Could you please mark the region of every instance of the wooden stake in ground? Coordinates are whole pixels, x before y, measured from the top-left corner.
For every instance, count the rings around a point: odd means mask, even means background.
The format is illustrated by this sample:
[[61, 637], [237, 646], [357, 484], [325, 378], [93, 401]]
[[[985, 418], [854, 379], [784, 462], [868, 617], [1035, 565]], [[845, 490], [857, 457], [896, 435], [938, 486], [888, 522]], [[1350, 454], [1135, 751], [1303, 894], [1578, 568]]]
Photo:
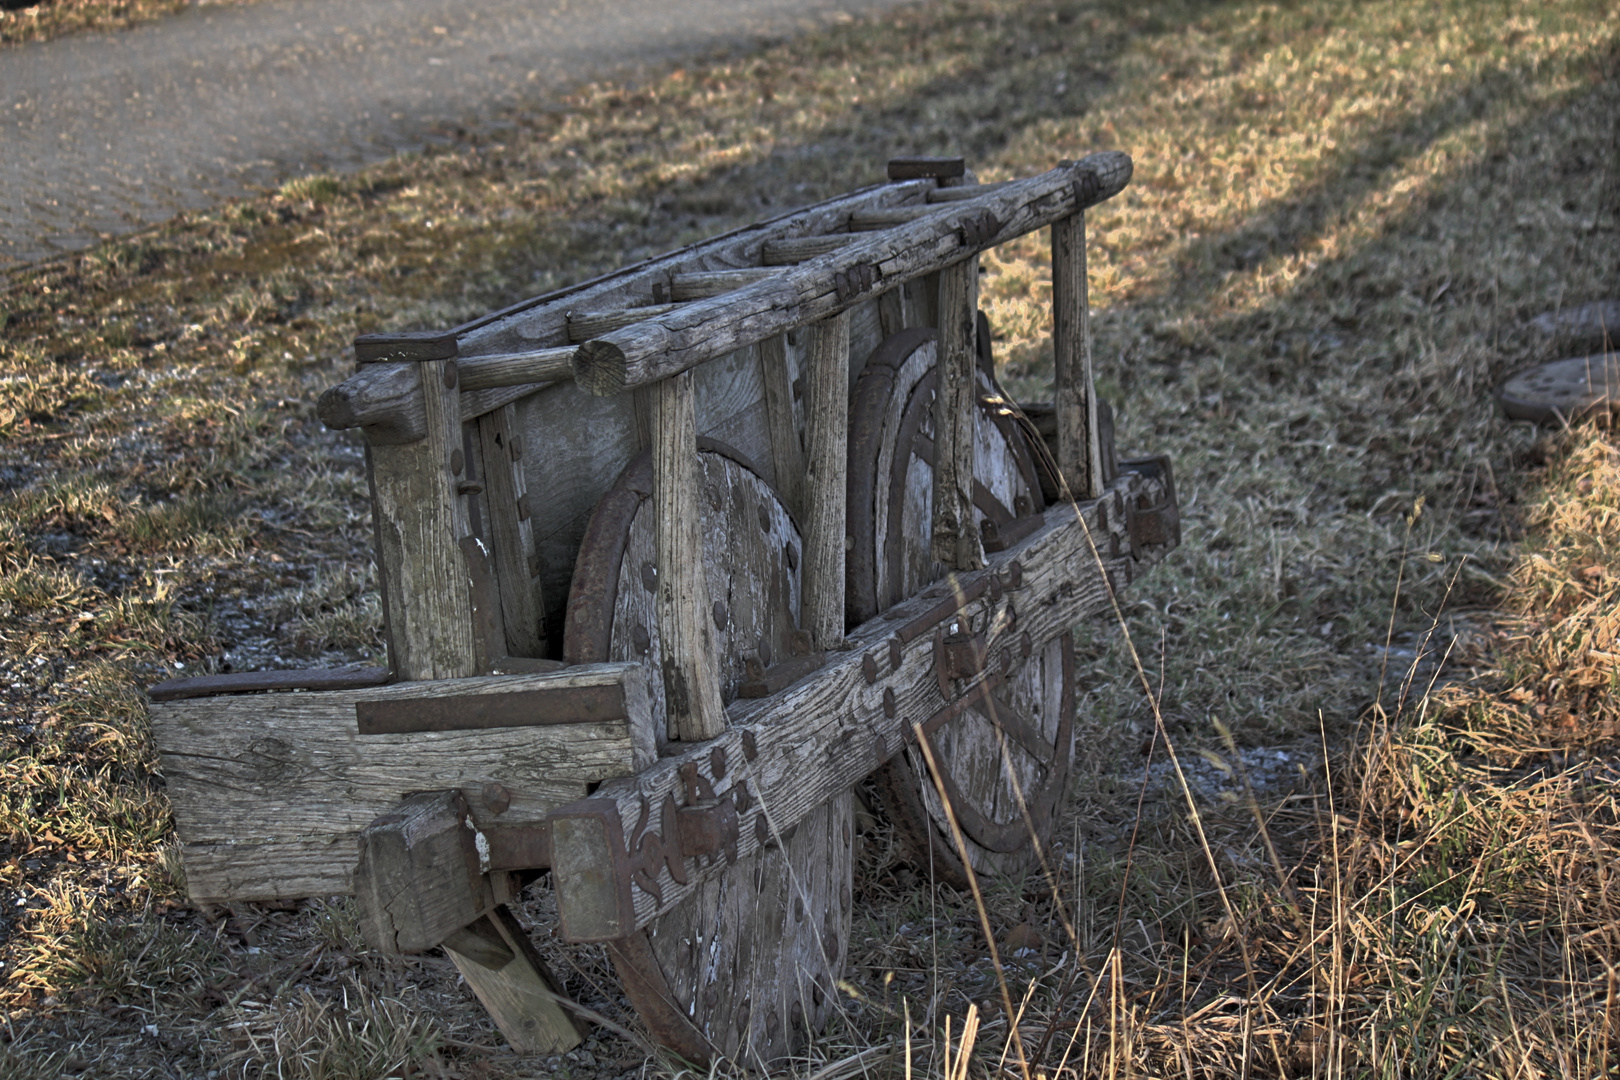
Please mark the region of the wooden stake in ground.
[[1104, 488], [1089, 333], [1084, 212], [1056, 221], [1052, 227], [1052, 259], [1055, 366], [1055, 410], [1057, 422], [1059, 467], [1074, 499], [1082, 501], [1096, 498]]
[[663, 661], [663, 677], [670, 736], [687, 742], [712, 739], [725, 730], [725, 715], [720, 691], [717, 653], [704, 567], [698, 488], [698, 471], [693, 374], [689, 370], [661, 381], [656, 388], [653, 443], [658, 621]]
[[817, 649], [827, 649], [842, 642], [844, 635], [844, 605], [847, 508], [847, 468], [849, 319], [842, 313], [803, 328], [807, 392], [806, 424], [810, 448], [805, 487], [807, 508], [802, 626], [809, 631]]
[[973, 499], [974, 490], [975, 438], [978, 418], [976, 361], [977, 285], [977, 257], [951, 265], [940, 272], [939, 301], [939, 379], [935, 397], [932, 544], [932, 557], [953, 570], [964, 571], [983, 567], [983, 553]]

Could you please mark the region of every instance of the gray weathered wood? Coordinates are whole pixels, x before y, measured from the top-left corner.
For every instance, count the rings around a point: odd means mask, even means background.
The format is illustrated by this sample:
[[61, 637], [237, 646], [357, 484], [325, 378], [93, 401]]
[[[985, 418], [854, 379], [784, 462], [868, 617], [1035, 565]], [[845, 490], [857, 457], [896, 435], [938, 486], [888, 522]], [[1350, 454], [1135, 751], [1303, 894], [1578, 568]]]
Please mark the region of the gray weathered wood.
[[1058, 434], [1058, 466], [1075, 499], [1090, 499], [1103, 489], [1103, 473], [1089, 331], [1084, 212], [1078, 212], [1052, 224], [1052, 301], [1055, 360], [1055, 386], [1054, 403]]
[[840, 249], [858, 239], [850, 234], [834, 234], [785, 238], [767, 241], [763, 246], [761, 260], [764, 266], [781, 266], [798, 264]]
[[663, 642], [663, 677], [670, 735], [687, 742], [712, 738], [724, 729], [725, 719], [719, 684], [719, 669], [709, 597], [703, 569], [703, 552], [698, 501], [698, 472], [693, 375], [685, 372], [657, 386], [653, 452], [659, 610], [659, 626]]
[[506, 653], [509, 657], [541, 657], [545, 655], [544, 614], [535, 554], [532, 518], [535, 508], [527, 495], [527, 482], [521, 459], [525, 447], [514, 404], [484, 415], [476, 421], [483, 452], [487, 531], [493, 554], [500, 596]]
[[933, 558], [952, 570], [972, 570], [984, 565], [981, 538], [973, 501], [978, 403], [976, 326], [977, 310], [977, 258], [971, 258], [943, 269], [939, 276], [939, 375], [934, 404], [934, 451], [931, 547]]
[[[589, 785], [648, 767], [656, 756], [655, 723], [642, 674], [635, 664], [578, 666], [551, 674], [472, 678], [342, 691], [251, 694], [152, 703], [151, 723], [180, 837], [189, 893], [199, 903], [349, 894], [361, 830], [411, 791], [460, 789], [480, 825], [537, 823], [552, 809], [585, 795]], [[366, 736], [358, 734], [356, 703], [601, 686], [621, 687], [626, 719], [607, 722]], [[499, 782], [510, 794], [509, 807], [497, 816], [483, 802], [484, 786]]]
[[841, 313], [800, 330], [804, 344], [808, 449], [804, 490], [806, 509], [803, 626], [819, 649], [833, 648], [843, 641], [846, 534], [849, 399], [848, 395], [849, 319]]
[[665, 304], [629, 307], [617, 310], [569, 313], [566, 321], [570, 343], [579, 343], [656, 315], [665, 314], [674, 310], [677, 304]]
[[757, 348], [760, 367], [764, 388], [775, 484], [782, 499], [796, 516], [804, 512], [803, 492], [805, 469], [805, 452], [794, 416], [792, 385], [793, 377], [789, 368], [785, 334], [761, 340]]
[[577, 1024], [562, 1003], [567, 1000], [558, 983], [509, 909], [501, 904], [487, 917], [489, 929], [498, 934], [513, 958], [499, 970], [492, 970], [481, 961], [484, 949], [470, 955], [447, 945], [445, 951], [514, 1050], [521, 1054], [555, 1054], [569, 1052], [584, 1040]]
[[[1124, 500], [1163, 498], [1163, 480], [1124, 471], [1105, 495], [1107, 524], [1099, 520], [1096, 503], [1060, 504], [1046, 511], [1044, 527], [1008, 550], [987, 556], [987, 569], [928, 591], [849, 633], [849, 649], [831, 654], [823, 671], [773, 698], [732, 702], [727, 729], [713, 744], [668, 757], [630, 779], [604, 784], [591, 799], [560, 810], [550, 817], [556, 837], [553, 864], [562, 929], [569, 941], [600, 940], [623, 936], [668, 912], [717, 871], [687, 859], [684, 886], [661, 870], [656, 879], [662, 898], [630, 886], [611, 903], [601, 888], [575, 888], [602, 880], [627, 858], [624, 848], [612, 849], [610, 822], [624, 843], [638, 843], [632, 832], [642, 809], [682, 790], [681, 769], [690, 766], [710, 781], [721, 798], [741, 784], [771, 800], [769, 827], [784, 832], [832, 795], [849, 787], [899, 750], [912, 723], [924, 721], [947, 706], [935, 670], [933, 632], [924, 628], [905, 642], [895, 636], [915, 618], [930, 627], [967, 596], [957, 617], [975, 627], [989, 626], [986, 672], [1000, 672], [1005, 649], [1022, 658], [1023, 635], [1040, 644], [1069, 631], [1079, 619], [1108, 607], [1111, 591], [1125, 587], [1133, 560], [1129, 554], [1108, 555], [1129, 541], [1124, 532]], [[742, 819], [738, 852], [744, 858], [760, 848], [753, 808]], [[722, 751], [730, 765], [722, 778], [707, 765], [714, 750]], [[1159, 557], [1164, 549], [1144, 549], [1142, 565]], [[990, 574], [998, 576], [998, 589], [987, 588]], [[1087, 535], [1095, 539], [1102, 563], [1095, 556]], [[876, 677], [865, 677], [869, 661]]]
[[460, 790], [412, 794], [361, 831], [353, 885], [362, 933], [369, 947], [386, 955], [421, 953], [438, 945], [449, 936], [484, 915], [494, 904], [493, 890], [482, 872], [470, 810]]
[[963, 202], [978, 198], [982, 194], [998, 191], [1016, 182], [1004, 182], [980, 185], [976, 184], [951, 187], [939, 187], [928, 190], [925, 196], [926, 202], [931, 204]]
[[851, 232], [878, 231], [909, 223], [927, 215], [938, 211], [939, 207], [932, 205], [918, 205], [889, 208], [881, 210], [868, 210], [852, 212], [848, 227]]
[[457, 489], [466, 469], [455, 361], [420, 362], [421, 387], [426, 421], [424, 438], [406, 445], [374, 445], [369, 448], [371, 493], [390, 665], [399, 680], [442, 679], [472, 675], [476, 670], [471, 579], [458, 541], [471, 534], [465, 495]]
[[1084, 209], [1122, 190], [1130, 175], [1130, 157], [1119, 152], [1106, 152], [976, 196], [970, 202], [881, 233], [866, 234], [837, 251], [721, 297], [695, 302], [668, 314], [626, 327], [581, 346], [575, 357], [576, 382], [594, 394], [616, 394], [635, 385], [658, 380], [797, 325], [814, 322], [850, 308], [877, 291], [940, 268]]
[[[521, 387], [570, 379], [573, 348], [559, 347], [516, 353], [465, 358], [458, 361], [462, 390], [467, 392], [510, 387]], [[464, 403], [461, 415], [465, 421], [490, 410], [486, 408], [470, 409]]]
[[363, 364], [354, 375], [323, 393], [316, 405], [318, 417], [331, 429], [344, 429], [365, 426], [368, 444], [375, 446], [409, 444], [424, 438], [427, 430], [421, 395], [419, 366], [413, 362]]
[[672, 299], [683, 302], [706, 299], [732, 292], [745, 286], [769, 279], [781, 271], [758, 267], [701, 272], [674, 273], [671, 279], [671, 291]]

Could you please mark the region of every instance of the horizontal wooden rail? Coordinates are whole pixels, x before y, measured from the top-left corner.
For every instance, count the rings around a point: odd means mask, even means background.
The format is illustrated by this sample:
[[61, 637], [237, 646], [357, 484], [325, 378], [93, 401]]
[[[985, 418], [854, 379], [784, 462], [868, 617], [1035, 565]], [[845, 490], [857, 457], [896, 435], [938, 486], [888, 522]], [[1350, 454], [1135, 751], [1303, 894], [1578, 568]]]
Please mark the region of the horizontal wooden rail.
[[734, 292], [628, 326], [581, 345], [574, 357], [575, 381], [588, 392], [609, 396], [662, 379], [787, 330], [840, 313], [871, 296], [1082, 211], [1120, 192], [1128, 182], [1133, 168], [1129, 155], [1111, 150], [1060, 166], [1040, 176], [1011, 183], [951, 209], [883, 232], [861, 237], [843, 247]]
[[[684, 749], [637, 775], [604, 783], [590, 798], [552, 812], [552, 866], [562, 932], [569, 941], [609, 940], [631, 934], [679, 903], [725, 866], [684, 857], [660, 830], [659, 807], [694, 804], [694, 791], [737, 808], [736, 857], [741, 859], [782, 840], [809, 812], [901, 751], [915, 724], [940, 724], [996, 688], [1006, 667], [1110, 603], [1110, 594], [1125, 587], [1135, 570], [1160, 559], [1175, 539], [1166, 527], [1161, 547], [1139, 548], [1131, 540], [1129, 510], [1140, 500], [1173, 507], [1168, 478], [1123, 471], [1101, 501], [1057, 504], [1046, 512], [1044, 527], [1019, 544], [988, 559], [986, 568], [928, 589], [851, 632], [846, 650], [834, 653], [817, 673], [764, 700], [741, 699], [728, 707], [728, 729], [716, 739]], [[985, 664], [976, 680], [945, 697], [937, 671], [938, 634], [970, 623], [986, 636]]]

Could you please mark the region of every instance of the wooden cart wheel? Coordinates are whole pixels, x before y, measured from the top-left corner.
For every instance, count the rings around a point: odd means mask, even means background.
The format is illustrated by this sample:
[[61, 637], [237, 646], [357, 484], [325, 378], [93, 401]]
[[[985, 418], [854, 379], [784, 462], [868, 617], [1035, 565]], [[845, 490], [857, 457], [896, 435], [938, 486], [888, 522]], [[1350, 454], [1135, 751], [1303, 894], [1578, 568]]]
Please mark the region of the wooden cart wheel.
[[[795, 1052], [824, 1025], [833, 1007], [850, 928], [851, 796], [845, 792], [815, 810], [778, 844], [738, 861], [648, 928], [608, 946], [626, 994], [657, 1040], [696, 1063], [722, 1056], [754, 1067]], [[712, 440], [699, 439], [700, 499], [707, 585], [719, 634], [722, 697], [734, 698], [751, 657], [765, 665], [790, 653], [800, 613], [800, 531], [779, 498], [738, 451]], [[569, 663], [634, 660], [644, 664], [656, 715], [662, 715], [663, 697], [657, 617], [651, 459], [645, 453], [631, 464], [593, 513], [579, 554], [568, 606], [564, 648]]]
[[[1063, 634], [1046, 643], [1031, 643], [1027, 659], [984, 706], [968, 710], [933, 733], [930, 741], [975, 873], [1016, 876], [1036, 866], [1038, 855], [1032, 836], [1047, 845], [1067, 786], [1073, 752], [1073, 656], [1070, 636]], [[936, 340], [932, 329], [911, 329], [892, 335], [875, 350], [853, 388], [850, 424], [849, 534], [857, 539], [847, 559], [848, 620], [854, 626], [943, 578], [946, 569], [930, 557]], [[981, 350], [974, 500], [987, 536], [1017, 534], [1019, 521], [1044, 508], [1035, 460], [1014, 409], [996, 385]], [[919, 748], [911, 747], [884, 766], [875, 777], [885, 807], [915, 860], [949, 882], [965, 888], [966, 874], [943, 806]]]

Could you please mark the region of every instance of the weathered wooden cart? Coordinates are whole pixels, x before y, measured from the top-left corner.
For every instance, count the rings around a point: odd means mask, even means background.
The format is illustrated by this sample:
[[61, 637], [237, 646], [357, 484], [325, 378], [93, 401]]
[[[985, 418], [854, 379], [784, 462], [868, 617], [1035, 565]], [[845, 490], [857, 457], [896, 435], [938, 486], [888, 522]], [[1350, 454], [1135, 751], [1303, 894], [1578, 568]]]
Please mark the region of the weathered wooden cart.
[[[1072, 763], [1075, 703], [1071, 629], [1180, 539], [1167, 460], [1114, 461], [1109, 414], [1094, 397], [1087, 331], [1084, 211], [1126, 186], [1131, 159], [1103, 152], [1023, 181], [977, 186], [957, 159], [891, 161], [889, 181], [507, 309], [447, 332], [367, 336], [356, 341], [357, 373], [321, 399], [323, 420], [365, 432], [390, 667], [232, 674], [154, 687], [152, 716], [194, 899], [223, 901], [353, 893], [369, 944], [387, 953], [444, 948], [515, 1047], [564, 1050], [580, 1039], [570, 1008], [507, 907], [523, 884], [549, 869], [564, 940], [606, 943], [627, 995], [655, 1037], [689, 1058], [766, 1063], [794, 1050], [827, 1019], [851, 919], [852, 788], [872, 774], [897, 831], [946, 878], [1029, 872], [1043, 857]], [[1056, 397], [1033, 418], [998, 390], [977, 295], [979, 252], [1051, 225]]]

